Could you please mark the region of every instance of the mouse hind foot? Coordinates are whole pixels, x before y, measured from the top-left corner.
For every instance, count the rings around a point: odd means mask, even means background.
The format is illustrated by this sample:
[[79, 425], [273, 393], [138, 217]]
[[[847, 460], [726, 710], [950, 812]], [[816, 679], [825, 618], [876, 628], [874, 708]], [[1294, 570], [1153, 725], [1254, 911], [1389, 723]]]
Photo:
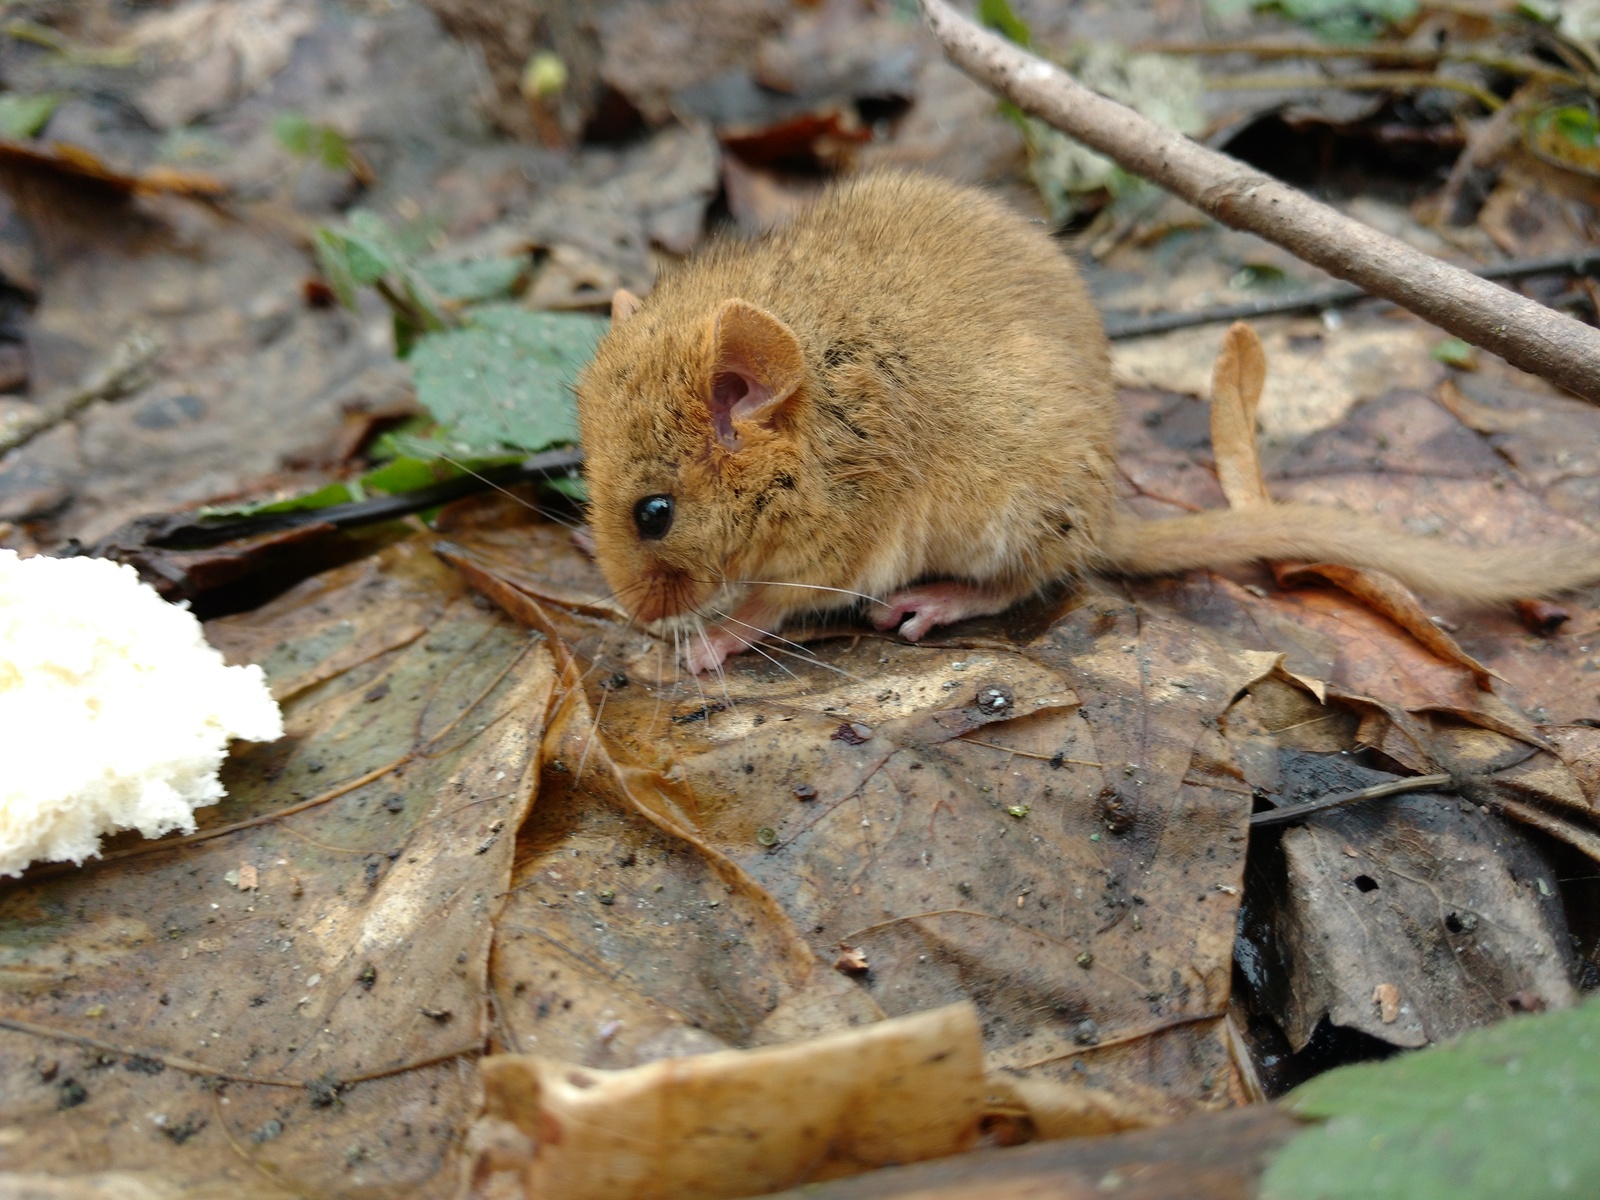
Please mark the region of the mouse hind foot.
[[961, 581], [937, 581], [905, 589], [886, 598], [882, 607], [872, 611], [874, 625], [882, 631], [898, 627], [898, 632], [908, 641], [918, 641], [935, 628], [973, 617], [991, 615], [1004, 611], [1023, 597], [1013, 590], [988, 587]]

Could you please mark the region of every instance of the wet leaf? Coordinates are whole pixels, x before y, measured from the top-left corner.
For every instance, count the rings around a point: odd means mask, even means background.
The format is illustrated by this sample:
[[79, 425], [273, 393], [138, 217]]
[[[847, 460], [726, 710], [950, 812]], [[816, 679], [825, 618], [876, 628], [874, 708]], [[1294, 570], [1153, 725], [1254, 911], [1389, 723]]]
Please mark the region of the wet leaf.
[[[1394, 1045], [1414, 1048], [1507, 1016], [1509, 998], [1526, 990], [1554, 1008], [1574, 1003], [1566, 926], [1559, 901], [1527, 888], [1526, 879], [1552, 873], [1523, 834], [1476, 807], [1445, 796], [1420, 792], [1320, 814], [1282, 835], [1280, 881], [1251, 892], [1256, 899], [1242, 935], [1265, 961], [1275, 962], [1285, 988], [1278, 1019], [1295, 1050], [1304, 1047], [1323, 1019]], [[1392, 779], [1338, 758], [1286, 756], [1283, 795], [1311, 798]], [[1373, 996], [1379, 984], [1397, 989], [1400, 1007], [1392, 1020]]]
[[577, 440], [576, 417], [571, 388], [579, 368], [590, 356], [607, 326], [605, 320], [581, 314], [532, 312], [515, 306], [493, 306], [473, 311], [467, 327], [426, 338], [412, 355], [418, 398], [438, 420], [450, 427], [452, 439], [480, 454], [507, 447], [529, 452]]

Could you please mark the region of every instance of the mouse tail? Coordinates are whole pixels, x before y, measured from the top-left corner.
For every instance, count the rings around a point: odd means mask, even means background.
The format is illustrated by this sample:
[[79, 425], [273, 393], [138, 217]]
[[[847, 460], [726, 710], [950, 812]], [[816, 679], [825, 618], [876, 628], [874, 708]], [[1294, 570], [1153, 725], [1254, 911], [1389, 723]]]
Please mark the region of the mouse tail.
[[1189, 569], [1234, 566], [1260, 560], [1326, 562], [1384, 571], [1414, 590], [1484, 604], [1548, 596], [1600, 579], [1600, 543], [1550, 543], [1482, 548], [1463, 547], [1435, 538], [1406, 535], [1383, 523], [1339, 510], [1313, 505], [1287, 503], [1205, 512], [1168, 519], [1144, 519], [1124, 511], [1117, 513], [1105, 545], [1105, 566], [1115, 573], [1134, 575], [1166, 574]]

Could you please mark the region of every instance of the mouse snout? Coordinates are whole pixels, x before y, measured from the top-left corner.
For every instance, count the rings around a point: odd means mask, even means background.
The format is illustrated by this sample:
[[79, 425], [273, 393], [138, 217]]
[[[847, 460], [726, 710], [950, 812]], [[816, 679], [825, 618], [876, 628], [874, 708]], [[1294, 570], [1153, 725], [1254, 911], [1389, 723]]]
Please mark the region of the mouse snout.
[[662, 566], [647, 570], [626, 598], [632, 615], [638, 621], [645, 624], [672, 617], [693, 609], [695, 588], [691, 579], [681, 571]]

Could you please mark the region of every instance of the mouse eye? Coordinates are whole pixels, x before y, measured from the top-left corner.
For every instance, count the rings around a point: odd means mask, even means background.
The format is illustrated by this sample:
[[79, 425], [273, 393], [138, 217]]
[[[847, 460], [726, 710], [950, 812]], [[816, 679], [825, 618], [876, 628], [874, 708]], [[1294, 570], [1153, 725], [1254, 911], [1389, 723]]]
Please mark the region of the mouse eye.
[[641, 537], [647, 540], [656, 540], [664, 537], [671, 527], [674, 517], [674, 501], [670, 495], [655, 495], [642, 498], [634, 505], [633, 514], [636, 527]]

